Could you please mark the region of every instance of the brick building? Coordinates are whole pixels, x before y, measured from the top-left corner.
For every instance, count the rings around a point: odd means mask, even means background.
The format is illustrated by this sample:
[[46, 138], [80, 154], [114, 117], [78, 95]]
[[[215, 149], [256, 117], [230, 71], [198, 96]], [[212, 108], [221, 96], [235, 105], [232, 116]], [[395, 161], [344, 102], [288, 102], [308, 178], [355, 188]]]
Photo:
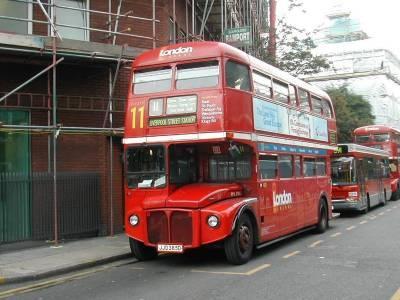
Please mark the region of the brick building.
[[77, 237], [89, 235], [102, 235], [123, 231], [123, 173], [121, 137], [123, 133], [125, 102], [130, 80], [130, 65], [137, 55], [147, 49], [181, 41], [205, 39], [222, 40], [224, 30], [234, 27], [247, 26], [256, 41], [256, 35], [262, 32], [260, 28], [265, 0], [217, 0], [213, 1], [203, 0], [2, 0], [0, 6], [0, 243], [26, 240]]
[[[130, 78], [130, 63], [141, 51], [170, 43], [173, 14], [175, 9], [176, 36], [186, 36], [186, 6], [182, 0], [175, 4], [167, 0], [148, 1], [142, 0], [98, 0], [10, 1], [0, 3], [0, 77], [0, 97], [4, 96], [53, 63], [53, 49], [57, 52], [56, 59], [65, 58], [62, 62], [4, 99], [0, 103], [0, 243], [31, 239], [52, 239], [54, 235], [53, 152], [53, 125], [57, 124], [59, 130], [56, 142], [56, 152], [58, 232], [60, 238], [99, 234], [109, 234], [111, 229], [111, 202], [114, 233], [123, 230], [123, 173], [120, 138], [123, 131], [124, 105]], [[56, 38], [56, 47], [53, 48], [52, 27], [42, 8], [54, 22], [61, 39]], [[112, 97], [112, 123], [110, 128], [110, 116], [107, 112], [112, 85], [117, 71], [117, 78]], [[52, 95], [56, 93], [56, 121], [53, 120], [54, 104]], [[53, 83], [53, 69], [56, 73], [55, 87]], [[110, 157], [112, 147], [112, 164]]]

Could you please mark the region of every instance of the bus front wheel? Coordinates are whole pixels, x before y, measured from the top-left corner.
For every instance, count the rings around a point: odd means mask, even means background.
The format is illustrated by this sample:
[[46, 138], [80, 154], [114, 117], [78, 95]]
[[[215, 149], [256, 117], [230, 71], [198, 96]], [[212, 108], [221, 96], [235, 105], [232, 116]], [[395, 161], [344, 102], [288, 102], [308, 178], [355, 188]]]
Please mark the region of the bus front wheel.
[[324, 233], [328, 227], [329, 226], [328, 219], [328, 211], [326, 201], [323, 199], [320, 200], [319, 209], [319, 217], [315, 232], [316, 231], [318, 233]]
[[224, 245], [225, 252], [227, 260], [231, 263], [236, 265], [240, 265], [248, 262], [252, 255], [254, 244], [254, 232], [251, 220], [247, 214], [242, 214], [239, 218], [236, 226], [231, 236], [226, 239]]
[[141, 261], [145, 260], [149, 260], [153, 259], [157, 256], [157, 252], [155, 248], [146, 246], [142, 243], [134, 239], [130, 238], [129, 237], [129, 242], [132, 254], [139, 260]]

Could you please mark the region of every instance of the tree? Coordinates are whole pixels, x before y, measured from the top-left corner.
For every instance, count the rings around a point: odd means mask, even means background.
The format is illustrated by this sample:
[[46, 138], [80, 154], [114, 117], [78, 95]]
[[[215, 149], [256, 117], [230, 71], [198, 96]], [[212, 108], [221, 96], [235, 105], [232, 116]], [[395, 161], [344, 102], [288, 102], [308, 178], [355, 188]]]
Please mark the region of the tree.
[[340, 87], [327, 89], [327, 92], [330, 96], [332, 100], [335, 112], [338, 132], [338, 142], [343, 143], [352, 142], [352, 133], [355, 128], [373, 124], [375, 118], [371, 111], [372, 108], [369, 102], [364, 99], [363, 96], [351, 92], [345, 85]]
[[[277, 52], [276, 57], [264, 50], [261, 55], [261, 59], [277, 67], [294, 75], [305, 74], [310, 74], [317, 73], [329, 67], [326, 59], [321, 56], [314, 55], [312, 51], [316, 46], [312, 38], [312, 33], [304, 31], [305, 30], [289, 24], [286, 18], [280, 18], [276, 27], [276, 46]], [[289, 0], [288, 10], [301, 10], [304, 14], [305, 12], [302, 7], [302, 2], [298, 0]], [[269, 44], [269, 38], [267, 38], [267, 43]]]

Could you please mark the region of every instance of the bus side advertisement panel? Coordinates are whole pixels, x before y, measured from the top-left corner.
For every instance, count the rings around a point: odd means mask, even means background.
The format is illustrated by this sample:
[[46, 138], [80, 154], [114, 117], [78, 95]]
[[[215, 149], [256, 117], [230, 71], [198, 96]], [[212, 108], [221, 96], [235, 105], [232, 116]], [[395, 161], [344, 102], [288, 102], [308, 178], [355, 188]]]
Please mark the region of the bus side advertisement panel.
[[254, 126], [256, 130], [264, 131], [312, 139], [321, 141], [328, 142], [328, 125], [327, 120], [290, 108], [273, 103], [254, 97], [253, 100]]

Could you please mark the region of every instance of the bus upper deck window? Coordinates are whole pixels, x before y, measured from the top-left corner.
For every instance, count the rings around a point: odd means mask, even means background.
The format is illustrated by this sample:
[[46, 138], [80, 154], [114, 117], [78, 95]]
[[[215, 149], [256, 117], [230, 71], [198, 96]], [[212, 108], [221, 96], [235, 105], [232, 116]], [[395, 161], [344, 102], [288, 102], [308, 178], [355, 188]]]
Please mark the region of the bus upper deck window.
[[205, 62], [177, 65], [176, 81], [176, 89], [190, 89], [195, 88], [214, 87], [218, 85], [219, 79], [219, 68], [218, 61], [209, 61]]
[[298, 90], [299, 94], [299, 104], [300, 108], [306, 110], [306, 111], [310, 111], [311, 110], [309, 100], [309, 93], [307, 91], [300, 89]]
[[253, 78], [254, 92], [258, 95], [270, 98], [272, 97], [272, 87], [271, 80], [272, 79], [267, 76], [257, 72], [253, 72], [252, 75]]
[[314, 96], [311, 96], [312, 106], [312, 110], [314, 113], [321, 114], [322, 116], [323, 111], [322, 107], [322, 103], [321, 99]]
[[323, 115], [327, 117], [328, 118], [332, 118], [333, 116], [332, 109], [330, 103], [326, 99], [322, 99], [322, 107]]
[[369, 136], [367, 135], [359, 135], [355, 136], [355, 142], [358, 143], [362, 143], [360, 144], [364, 143], [369, 142]]
[[289, 92], [288, 85], [285, 83], [275, 80], [273, 80], [273, 87], [274, 99], [280, 102], [284, 103], [288, 103], [289, 99]]
[[140, 94], [153, 93], [171, 90], [172, 69], [168, 67], [168, 68], [155, 69], [147, 70], [136, 71], [134, 74], [133, 86], [133, 90], [134, 94]]
[[386, 142], [390, 140], [390, 135], [387, 133], [383, 133], [385, 134], [374, 134], [374, 140], [377, 142]]
[[292, 105], [296, 106], [297, 102], [296, 91], [296, 87], [292, 85], [289, 85], [289, 96], [291, 104]]
[[249, 91], [250, 91], [250, 85], [249, 68], [246, 66], [232, 61], [228, 61], [226, 65], [226, 85], [229, 87], [242, 90]]

